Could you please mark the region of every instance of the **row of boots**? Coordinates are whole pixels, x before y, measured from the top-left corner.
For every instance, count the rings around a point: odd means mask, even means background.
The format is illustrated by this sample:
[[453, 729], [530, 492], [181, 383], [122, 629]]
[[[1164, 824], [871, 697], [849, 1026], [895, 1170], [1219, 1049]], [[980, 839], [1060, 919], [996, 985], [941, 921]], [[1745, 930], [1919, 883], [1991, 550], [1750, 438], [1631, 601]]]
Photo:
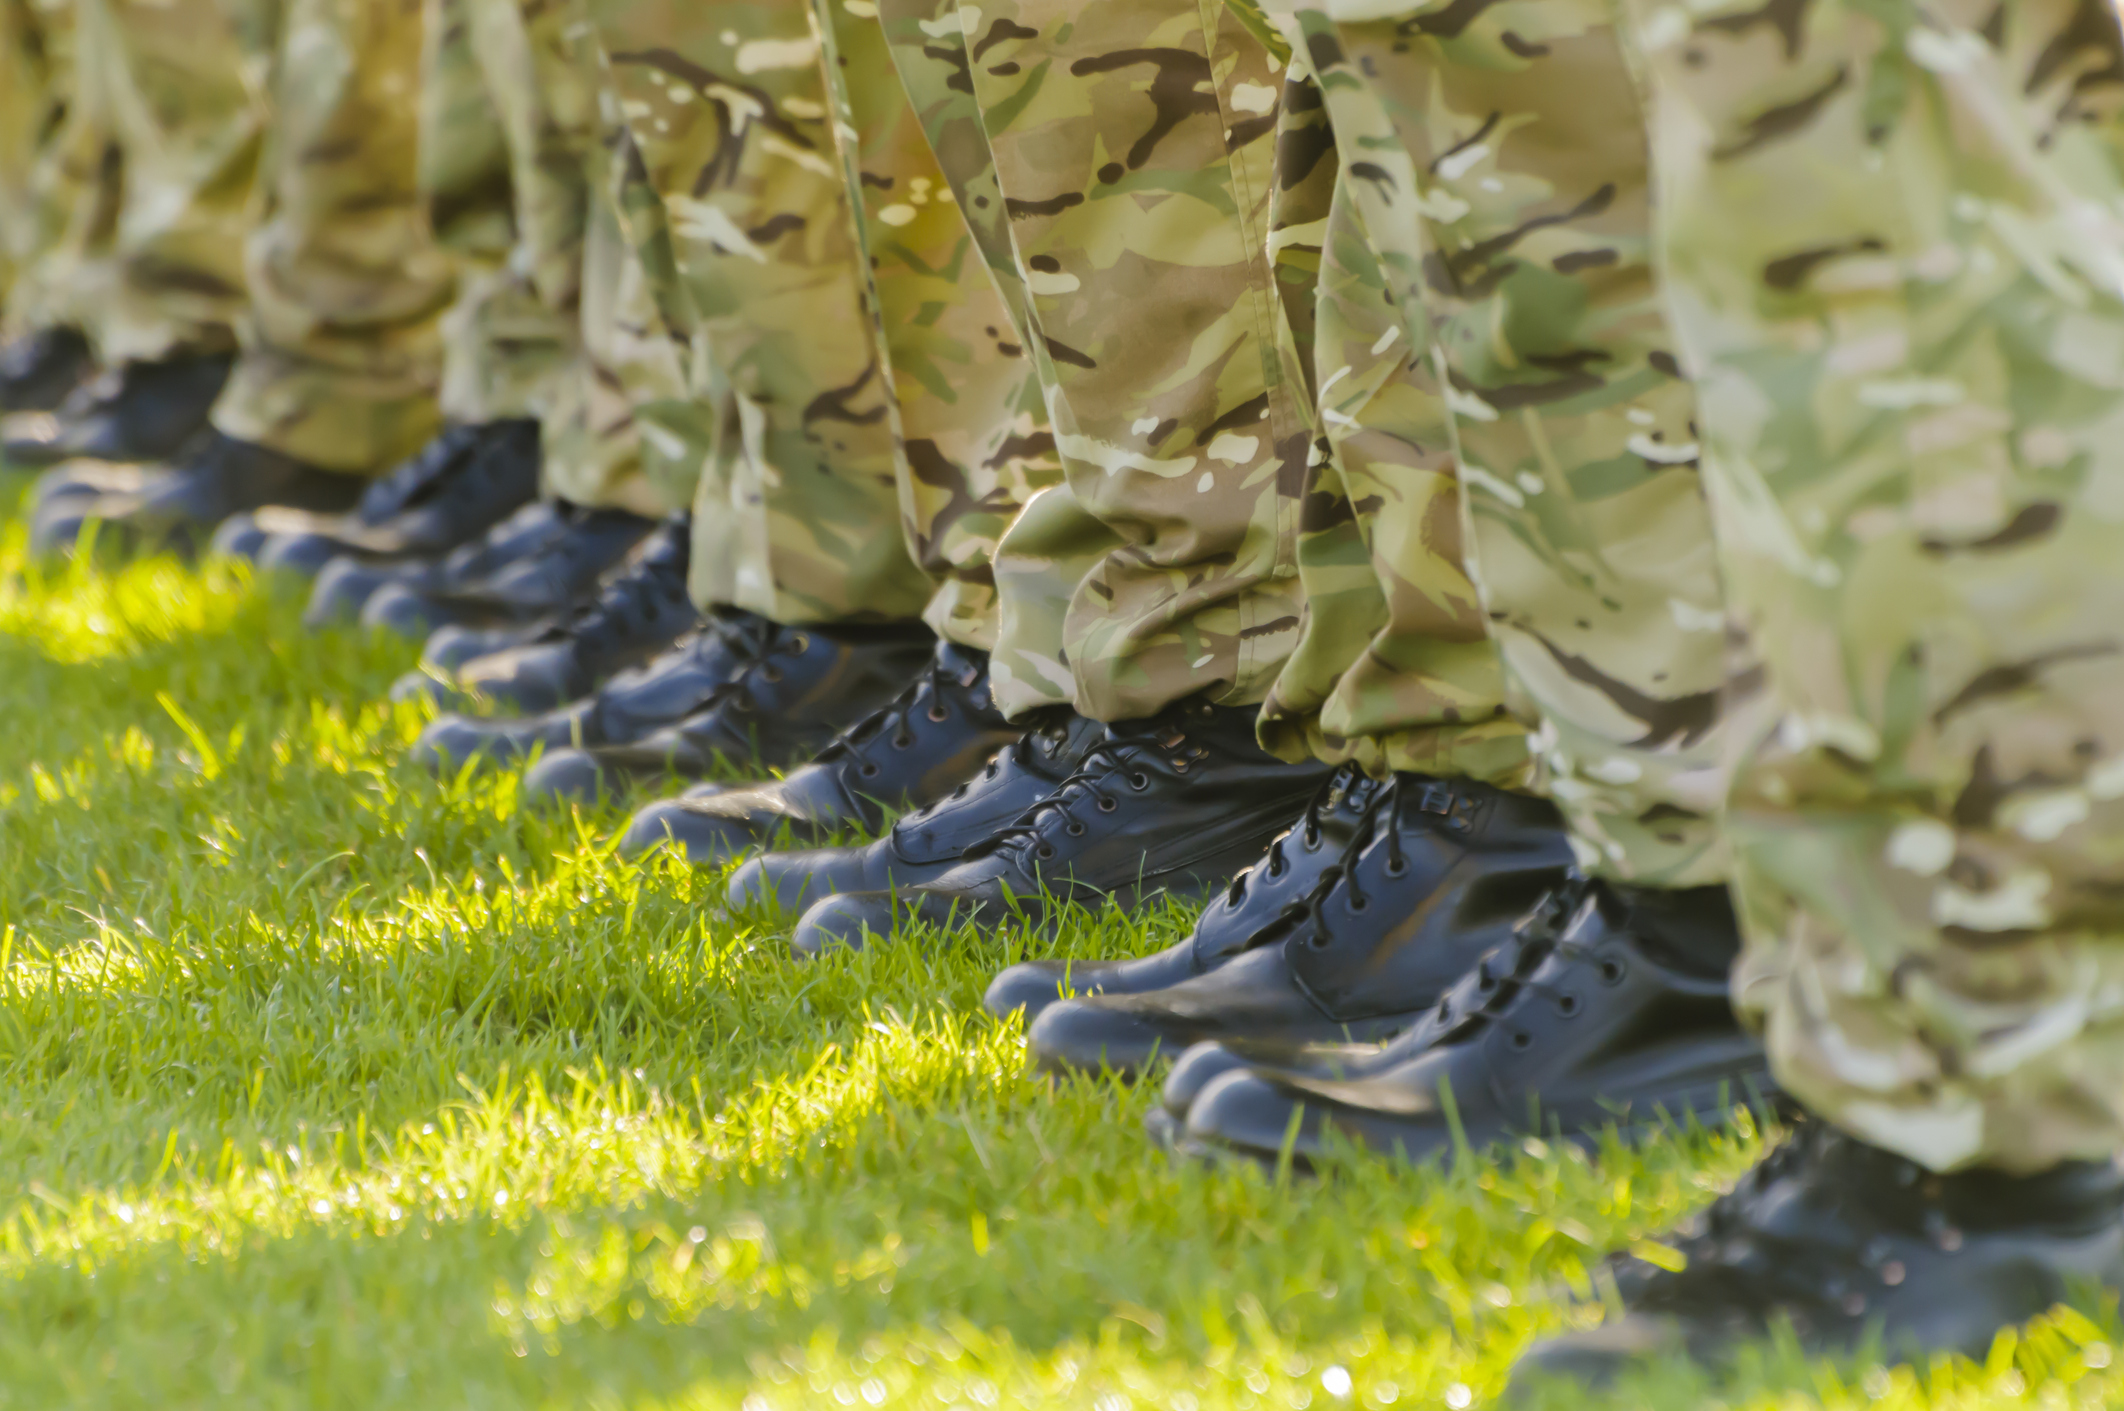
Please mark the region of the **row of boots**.
[[[35, 545], [52, 552], [109, 535], [127, 548], [224, 553], [309, 584], [311, 623], [360, 622], [426, 640], [420, 665], [392, 691], [440, 707], [412, 753], [437, 772], [519, 764], [532, 802], [591, 801], [664, 780], [689, 786], [634, 813], [618, 844], [631, 857], [665, 849], [699, 865], [731, 865], [726, 901], [788, 920], [795, 959], [883, 944], [944, 944], [966, 927], [1050, 936], [1071, 909], [1202, 902], [1190, 933], [1156, 955], [1090, 962], [1027, 960], [996, 975], [984, 1002], [998, 1016], [1023, 1015], [1033, 1063], [1051, 1073], [1163, 1074], [1150, 1134], [1173, 1152], [1313, 1170], [1359, 1149], [1414, 1164], [1526, 1139], [1598, 1145], [1752, 1111], [1789, 1116], [1758, 1043], [1736, 1023], [1727, 990], [1740, 932], [1724, 888], [1664, 891], [1584, 875], [1549, 803], [1476, 783], [1282, 761], [1255, 743], [1254, 711], [1185, 700], [1149, 718], [1099, 723], [1064, 709], [1010, 722], [993, 703], [986, 655], [913, 626], [784, 625], [730, 607], [698, 614], [687, 595], [690, 525], [538, 500], [538, 428], [528, 421], [451, 428], [394, 473], [365, 486], [218, 435], [205, 422], [227, 362], [201, 358], [92, 376], [83, 344], [57, 333], [0, 353], [9, 461], [49, 466], [29, 504]], [[1538, 1346], [1523, 1365], [1524, 1381], [1582, 1386], [1649, 1358], [1723, 1359], [1742, 1337], [1783, 1319], [1811, 1350], [1850, 1351], [1871, 1335], [1981, 1354], [1999, 1326], [2028, 1317], [2124, 1258], [2114, 1165], [2072, 1164], [2035, 1179], [1937, 1176], [1801, 1117], [1791, 1138], [1662, 1256], [1613, 1263], [1623, 1316]]]

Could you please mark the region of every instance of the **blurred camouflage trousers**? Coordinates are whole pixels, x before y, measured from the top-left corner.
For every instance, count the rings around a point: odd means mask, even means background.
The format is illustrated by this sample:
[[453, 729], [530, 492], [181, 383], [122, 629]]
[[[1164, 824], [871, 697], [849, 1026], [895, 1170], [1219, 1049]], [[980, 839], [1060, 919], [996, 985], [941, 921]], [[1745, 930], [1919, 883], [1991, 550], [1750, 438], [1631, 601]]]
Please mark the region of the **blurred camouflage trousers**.
[[262, 75], [271, 115], [245, 261], [250, 305], [241, 326], [242, 355], [212, 418], [218, 430], [321, 465], [356, 474], [379, 473], [420, 446], [439, 425], [436, 395], [441, 356], [438, 321], [454, 290], [453, 264], [434, 236], [420, 182], [422, 16], [419, 0], [226, 0], [246, 44], [246, 73]]
[[71, 46], [72, 10], [63, 0], [0, 0], [0, 313], [7, 309], [11, 293], [52, 244], [59, 221], [47, 188], [55, 179], [57, 140], [65, 124], [72, 91]]
[[[1028, 658], [1053, 658], [1060, 650], [1061, 616], [1052, 612], [1014, 614], [1009, 635], [1002, 630], [994, 561], [999, 539], [1033, 496], [1062, 478], [1033, 362], [1026, 353], [892, 61], [883, 27], [867, 6], [815, 0], [815, 22], [824, 41], [821, 67], [841, 121], [839, 151], [869, 285], [866, 302], [878, 357], [888, 376], [901, 522], [911, 553], [936, 586], [923, 617], [942, 638], [991, 651], [1000, 682], [1016, 680]], [[1006, 709], [1022, 710], [1054, 699], [1051, 688], [1026, 697], [998, 690]]]
[[609, 66], [610, 83], [649, 185], [661, 199], [678, 289], [658, 300], [686, 321], [694, 396], [718, 411], [713, 449], [696, 498], [693, 570], [696, 602], [742, 606], [782, 622], [910, 619], [924, 610], [933, 586], [909, 555], [900, 525], [890, 390], [868, 322], [860, 251], [807, 3], [700, 3], [696, 0], [591, 0], [592, 17]]
[[1006, 621], [1019, 586], [1032, 604], [1069, 594], [1061, 651], [1010, 684], [1066, 692], [1080, 711], [1103, 720], [1144, 716], [1197, 691], [1229, 704], [1259, 701], [1298, 640], [1297, 528], [1311, 437], [1279, 354], [1278, 309], [1265, 244], [1279, 68], [1259, 39], [1223, 10], [1175, 3], [1121, 4], [1027, 0], [997, 8], [891, 0], [880, 8], [903, 76], [1041, 378], [1068, 488], [1036, 497], [997, 553]]
[[2124, 52], [2110, 8], [2057, 1], [1865, 4], [1820, 0], [1783, 16], [1737, 4], [1631, 7], [1661, 112], [1662, 226], [1678, 329], [1701, 388], [1705, 467], [1735, 620], [1764, 669], [1728, 815], [1750, 941], [1737, 992], [1763, 1021], [1780, 1080], [1811, 1107], [1865, 1138], [1941, 1170], [1979, 1163], [2027, 1171], [2124, 1147], [2124, 905], [2116, 874], [2124, 823], [2124, 665], [2115, 630], [2124, 608], [2124, 466], [2124, 203], [2117, 159]]
[[1317, 80], [1353, 178], [1347, 183], [1413, 341], [1427, 343], [1461, 478], [1469, 565], [1505, 665], [1515, 709], [1534, 724], [1541, 785], [1565, 812], [1583, 863], [1594, 872], [1645, 884], [1684, 886], [1723, 881], [1727, 865], [1715, 816], [1723, 796], [1721, 694], [1725, 676], [1721, 587], [1696, 467], [1693, 392], [1681, 377], [1652, 275], [1646, 122], [1609, 8], [1596, 0], [1522, 0], [1473, 12], [1423, 9], [1374, 19], [1355, 7], [1300, 12], [1292, 36]]

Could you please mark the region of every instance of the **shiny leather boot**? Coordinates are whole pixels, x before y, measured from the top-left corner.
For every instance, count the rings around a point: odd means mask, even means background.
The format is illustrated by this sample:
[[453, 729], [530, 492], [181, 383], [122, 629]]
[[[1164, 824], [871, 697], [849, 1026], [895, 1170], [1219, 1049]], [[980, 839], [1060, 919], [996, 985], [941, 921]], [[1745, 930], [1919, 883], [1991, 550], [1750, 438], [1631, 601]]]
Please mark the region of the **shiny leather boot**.
[[1738, 1105], [1768, 1105], [1776, 1095], [1764, 1051], [1735, 1019], [1728, 996], [1728, 970], [1739, 945], [1738, 929], [1723, 887], [1676, 893], [1576, 882], [1542, 907], [1505, 950], [1486, 959], [1423, 1019], [1429, 1035], [1410, 1034], [1391, 1063], [1359, 1063], [1351, 1076], [1249, 1068], [1211, 1081], [1189, 1109], [1182, 1149], [1241, 1153], [1272, 1163], [1285, 1148], [1306, 1168], [1343, 1142], [1418, 1163], [1451, 1153], [1461, 1135], [1475, 1151], [1518, 1136], [1555, 1137], [1590, 1145], [1609, 1127], [1631, 1138], [1694, 1118], [1715, 1124]]
[[1170, 948], [1149, 956], [1115, 961], [1030, 960], [1008, 968], [995, 978], [984, 997], [984, 1005], [999, 1017], [1023, 1009], [1028, 1024], [1052, 1002], [1073, 995], [1140, 993], [1162, 989], [1205, 973], [1244, 951], [1280, 940], [1290, 922], [1291, 908], [1310, 894], [1364, 826], [1382, 786], [1353, 764], [1338, 768], [1307, 805], [1295, 825], [1275, 839], [1261, 858], [1238, 874], [1205, 908], [1188, 936]]
[[852, 727], [805, 765], [779, 780], [699, 798], [662, 799], [637, 813], [622, 836], [621, 851], [630, 856], [667, 843], [696, 865], [725, 861], [773, 839], [815, 843], [843, 829], [877, 830], [891, 811], [933, 803], [980, 769], [983, 761], [1018, 733], [995, 708], [990, 697], [987, 653], [939, 641], [930, 662], [888, 706]]
[[815, 754], [855, 722], [885, 706], [933, 650], [935, 638], [922, 623], [877, 625], [841, 624], [792, 627], [769, 624], [753, 659], [695, 710], [671, 725], [631, 740], [558, 749], [527, 771], [523, 786], [526, 803], [584, 801], [619, 793], [632, 782], [667, 778], [697, 779], [719, 768], [779, 769]]
[[266, 568], [313, 577], [341, 554], [372, 562], [442, 556], [481, 535], [536, 497], [540, 467], [538, 423], [527, 418], [446, 429], [390, 474], [368, 486], [354, 510], [344, 515], [323, 515], [276, 505], [231, 519], [216, 533], [213, 549], [228, 556], [250, 558]]
[[1671, 1381], [1679, 1368], [1710, 1375], [1731, 1367], [1745, 1348], [1788, 1338], [1803, 1356], [1847, 1359], [1876, 1347], [1893, 1360], [1927, 1364], [1940, 1353], [1983, 1361], [1998, 1334], [2092, 1290], [2124, 1286], [2124, 1180], [2115, 1161], [2071, 1161], [2027, 1177], [1980, 1166], [1943, 1177], [1811, 1118], [1682, 1231], [1659, 1242], [1676, 1255], [1655, 1264], [1628, 1254], [1613, 1256], [1611, 1310], [1600, 1327], [1552, 1336], [1528, 1349], [1515, 1368], [1507, 1401], [1515, 1407], [1584, 1407], [1586, 1393], [1651, 1370]]
[[1057, 706], [1030, 720], [1024, 734], [993, 754], [976, 774], [939, 801], [900, 817], [887, 835], [863, 846], [771, 852], [747, 861], [733, 875], [726, 894], [733, 907], [763, 903], [792, 914], [822, 898], [846, 892], [884, 892], [937, 878], [957, 865], [968, 848], [985, 841], [1059, 787], [1104, 737], [1105, 726]]
[[0, 413], [53, 411], [92, 372], [93, 354], [85, 337], [74, 328], [59, 327], [29, 332], [0, 347]]
[[100, 523], [99, 542], [111, 542], [130, 552], [195, 555], [221, 523], [237, 513], [274, 504], [336, 512], [356, 502], [367, 483], [359, 477], [327, 471], [255, 444], [209, 432], [164, 475], [149, 480], [135, 491], [110, 493], [75, 502], [70, 516], [38, 519], [37, 530], [50, 537], [32, 546], [46, 554], [71, 547], [87, 521]]
[[1478, 958], [1510, 938], [1519, 920], [1564, 876], [1573, 859], [1560, 820], [1548, 802], [1474, 783], [1398, 774], [1375, 805], [1365, 830], [1290, 917], [1282, 937], [1163, 990], [1062, 1000], [1048, 1006], [1029, 1029], [1035, 1062], [1047, 1069], [1134, 1072], [1208, 1039], [1279, 1036], [1294, 1040], [1378, 1039], [1408, 1027]]
[[936, 926], [999, 925], [1015, 919], [1043, 927], [1066, 905], [1132, 907], [1152, 897], [1196, 898], [1223, 886], [1295, 818], [1331, 770], [1323, 764], [1289, 764], [1262, 751], [1254, 739], [1255, 709], [1188, 701], [1144, 720], [1114, 724], [1070, 779], [1014, 822], [966, 852], [956, 868], [930, 881], [892, 893], [845, 894], [820, 901], [801, 919], [791, 943], [800, 957], [881, 940], [910, 922]]
[[474, 701], [527, 713], [547, 710], [588, 694], [619, 673], [641, 665], [670, 647], [701, 620], [686, 590], [692, 534], [690, 514], [669, 516], [602, 584], [595, 597], [532, 631], [500, 629], [506, 639], [492, 650], [477, 650], [495, 639], [495, 630], [450, 625], [433, 634], [423, 654], [423, 667], [393, 686], [393, 700], [423, 696], [441, 705], [467, 706]]
[[43, 467], [78, 458], [125, 462], [159, 462], [175, 458], [208, 426], [208, 416], [230, 372], [232, 357], [185, 355], [158, 362], [138, 362], [107, 370], [75, 387], [54, 411], [17, 412], [0, 423], [0, 457], [18, 467]]
[[365, 625], [423, 639], [447, 622], [484, 627], [528, 622], [565, 613], [652, 532], [656, 522], [625, 512], [558, 504], [551, 511], [554, 533], [518, 556], [507, 559], [482, 576], [454, 584], [417, 586], [401, 580], [375, 587], [361, 607], [360, 620]]
[[[569, 506], [544, 500], [523, 507], [474, 540], [440, 557], [382, 561], [349, 555], [333, 558], [317, 576], [305, 614], [305, 625], [314, 628], [355, 623], [370, 598], [389, 585], [421, 591], [461, 587], [480, 582], [515, 562], [542, 553], [570, 532], [573, 521]], [[510, 639], [467, 654], [480, 655], [521, 639]]]

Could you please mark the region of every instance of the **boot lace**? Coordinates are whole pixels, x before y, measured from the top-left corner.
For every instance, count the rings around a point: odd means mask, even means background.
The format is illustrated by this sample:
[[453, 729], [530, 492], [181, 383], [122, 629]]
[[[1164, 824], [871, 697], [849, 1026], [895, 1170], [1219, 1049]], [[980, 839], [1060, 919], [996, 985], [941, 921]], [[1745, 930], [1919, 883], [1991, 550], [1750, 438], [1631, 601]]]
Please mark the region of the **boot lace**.
[[1271, 842], [1263, 860], [1239, 871], [1227, 888], [1224, 898], [1226, 906], [1237, 906], [1243, 902], [1256, 875], [1268, 879], [1280, 878], [1289, 866], [1285, 845], [1295, 837], [1308, 849], [1316, 848], [1320, 844], [1326, 816], [1350, 798], [1357, 798], [1360, 809], [1369, 810], [1375, 782], [1355, 763], [1345, 763], [1339, 767], [1309, 801], [1298, 823]]
[[485, 435], [485, 428], [471, 425], [460, 425], [447, 428], [431, 439], [414, 455], [367, 489], [361, 497], [357, 513], [372, 522], [403, 511], [436, 482], [460, 457], [475, 447]]
[[1068, 739], [1071, 714], [1067, 708], [1055, 708], [1009, 745], [991, 755], [976, 779], [961, 783], [946, 797], [903, 814], [894, 824], [895, 834], [903, 827], [914, 827], [944, 808], [965, 798], [976, 784], [995, 781], [1007, 763], [1027, 772], [1035, 768], [1033, 758], [1036, 752], [1052, 757], [1063, 749]]
[[630, 637], [649, 631], [670, 610], [688, 603], [687, 584], [686, 526], [681, 522], [665, 526], [639, 558], [605, 581], [594, 598], [577, 606], [551, 636], [597, 637], [612, 631]]
[[1183, 774], [1206, 751], [1194, 744], [1186, 721], [1191, 710], [1181, 705], [1139, 722], [1108, 726], [1102, 741], [1086, 753], [1073, 772], [1049, 794], [992, 837], [967, 850], [966, 858], [1030, 848], [1043, 861], [1058, 855], [1046, 832], [1049, 823], [1058, 823], [1071, 838], [1081, 838], [1090, 830], [1078, 811], [1087, 807], [1106, 815], [1120, 810], [1122, 788], [1139, 793], [1149, 790], [1152, 780], [1141, 765], [1158, 761]]
[[876, 778], [884, 769], [871, 753], [882, 743], [895, 750], [905, 750], [916, 744], [913, 723], [918, 705], [930, 722], [940, 724], [951, 718], [946, 698], [953, 689], [971, 689], [981, 677], [978, 668], [954, 667], [941, 653], [933, 653], [923, 671], [894, 699], [845, 730], [814, 757], [816, 763], [849, 760], [859, 778]]

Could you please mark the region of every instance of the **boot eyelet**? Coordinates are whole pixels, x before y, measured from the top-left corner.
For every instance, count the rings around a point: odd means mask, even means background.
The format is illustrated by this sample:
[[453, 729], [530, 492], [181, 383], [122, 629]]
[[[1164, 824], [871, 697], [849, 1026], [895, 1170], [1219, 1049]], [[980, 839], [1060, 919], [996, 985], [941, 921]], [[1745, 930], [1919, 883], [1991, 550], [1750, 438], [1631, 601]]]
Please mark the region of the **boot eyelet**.
[[1558, 997], [1555, 1004], [1558, 1013], [1565, 1017], [1573, 1017], [1580, 1011], [1581, 1005], [1576, 996], [1566, 994]]
[[1052, 845], [1044, 843], [1036, 850], [1037, 856], [1044, 860], [1052, 860], [1056, 855], [1056, 851]]
[[1358, 897], [1350, 899], [1347, 909], [1353, 913], [1362, 913], [1368, 910], [1370, 905], [1369, 899]]
[[860, 776], [866, 778], [874, 778], [881, 773], [881, 766], [871, 762], [866, 762], [857, 770]]
[[784, 677], [780, 668], [769, 665], [762, 668], [760, 673], [761, 679], [771, 684], [780, 683]]
[[1627, 973], [1627, 967], [1620, 961], [1612, 958], [1602, 959], [1599, 968], [1599, 973], [1602, 981], [1610, 985], [1620, 983]]
[[1513, 1032], [1510, 1041], [1512, 1047], [1516, 1050], [1524, 1051], [1532, 1047], [1534, 1040], [1532, 1035], [1523, 1031]]
[[800, 655], [808, 651], [811, 643], [807, 634], [799, 633], [792, 635], [788, 641], [788, 649], [792, 655]]
[[1406, 860], [1401, 858], [1394, 858], [1389, 860], [1384, 870], [1386, 877], [1397, 878], [1404, 876], [1409, 870], [1409, 866]]
[[1084, 824], [1072, 821], [1065, 830], [1072, 837], [1084, 837], [1088, 830]]
[[1105, 796], [1099, 796], [1097, 805], [1101, 812], [1110, 813], [1116, 811], [1119, 805], [1115, 800]]
[[890, 742], [894, 749], [903, 751], [912, 747], [917, 742], [912, 735], [897, 735]]
[[1148, 790], [1151, 782], [1147, 775], [1139, 771], [1128, 775], [1128, 781], [1131, 787], [1139, 792]]
[[951, 718], [951, 712], [938, 705], [934, 705], [929, 708], [929, 718], [940, 725]]

